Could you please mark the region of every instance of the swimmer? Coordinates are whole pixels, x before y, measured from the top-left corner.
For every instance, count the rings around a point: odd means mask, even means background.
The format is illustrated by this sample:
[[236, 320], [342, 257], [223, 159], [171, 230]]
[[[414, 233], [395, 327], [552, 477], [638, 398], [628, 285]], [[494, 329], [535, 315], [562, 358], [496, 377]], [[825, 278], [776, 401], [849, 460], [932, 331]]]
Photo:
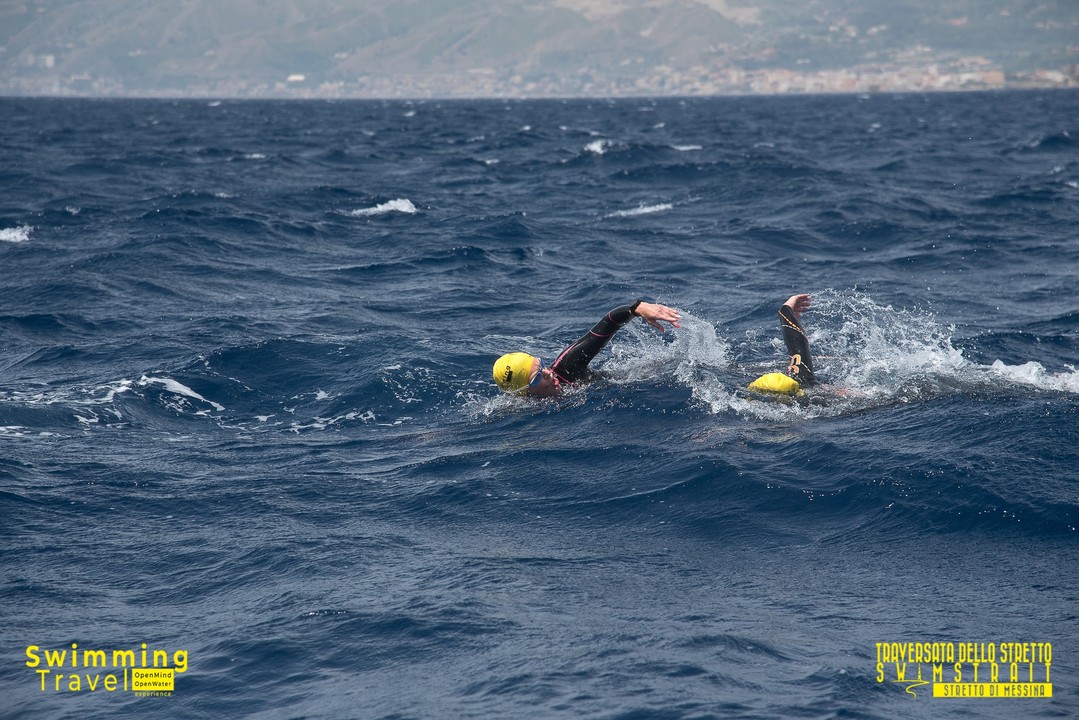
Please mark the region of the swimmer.
[[817, 384], [807, 336], [800, 322], [801, 314], [812, 307], [810, 294], [798, 294], [791, 297], [778, 309], [783, 337], [790, 359], [785, 373], [776, 372], [763, 375], [749, 384], [748, 388], [756, 391], [781, 395], [804, 396], [804, 389]]
[[677, 329], [681, 316], [676, 309], [643, 300], [638, 300], [632, 304], [618, 307], [610, 311], [583, 336], [563, 351], [548, 368], [540, 358], [521, 352], [507, 353], [494, 362], [492, 372], [495, 382], [503, 391], [531, 397], [553, 397], [561, 394], [565, 386], [588, 380], [593, 375], [588, 365], [619, 329], [636, 316], [664, 333], [664, 321]]

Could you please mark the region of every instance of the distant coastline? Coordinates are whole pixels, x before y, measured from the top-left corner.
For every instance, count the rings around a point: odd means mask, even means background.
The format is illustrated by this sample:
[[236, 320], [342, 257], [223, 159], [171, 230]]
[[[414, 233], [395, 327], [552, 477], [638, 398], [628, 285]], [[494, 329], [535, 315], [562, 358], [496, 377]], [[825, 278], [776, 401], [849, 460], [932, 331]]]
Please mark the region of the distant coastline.
[[867, 66], [848, 69], [801, 71], [778, 68], [747, 70], [733, 68], [719, 71], [663, 69], [634, 78], [500, 75], [489, 71], [419, 76], [368, 76], [349, 81], [315, 82], [297, 71], [274, 83], [219, 80], [152, 89], [133, 87], [116, 80], [85, 75], [62, 78], [12, 78], [0, 84], [0, 95], [10, 96], [172, 98], [303, 99], [525, 99], [607, 97], [720, 96], [979, 91], [990, 90], [1079, 88], [1079, 64], [1065, 69], [1005, 73], [984, 58], [965, 58], [946, 64], [933, 63], [920, 66]]
[[457, 3], [409, 0], [387, 3], [371, 0], [236, 0], [232, 2], [134, 3], [112, 0], [84, 3], [0, 2], [0, 96], [380, 99], [665, 97], [959, 91], [1079, 87], [1079, 5], [1074, 1], [973, 0], [892, 2], [879, 0], [791, 3], [772, 0], [473, 0]]

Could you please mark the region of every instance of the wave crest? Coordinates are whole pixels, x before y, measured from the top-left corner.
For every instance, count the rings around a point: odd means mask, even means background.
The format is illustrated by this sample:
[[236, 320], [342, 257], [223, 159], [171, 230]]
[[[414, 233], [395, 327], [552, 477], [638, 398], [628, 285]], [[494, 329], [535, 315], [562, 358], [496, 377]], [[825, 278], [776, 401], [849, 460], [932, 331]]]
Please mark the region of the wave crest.
[[364, 208], [348, 211], [346, 214], [353, 217], [366, 217], [382, 215], [395, 212], [406, 214], [414, 214], [418, 212], [417, 208], [409, 199], [403, 198], [399, 198], [368, 208]]
[[8, 228], [0, 229], [0, 242], [18, 243], [28, 242], [32, 228], [29, 226], [20, 226], [13, 228]]

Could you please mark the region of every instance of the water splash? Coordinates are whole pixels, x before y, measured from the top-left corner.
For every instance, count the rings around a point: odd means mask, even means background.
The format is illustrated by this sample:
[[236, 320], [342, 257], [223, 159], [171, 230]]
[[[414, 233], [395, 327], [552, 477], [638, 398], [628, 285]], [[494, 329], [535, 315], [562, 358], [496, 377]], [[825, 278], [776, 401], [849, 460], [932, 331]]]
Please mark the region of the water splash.
[[1050, 373], [1039, 363], [1035, 361], [1029, 361], [1019, 366], [1009, 366], [998, 359], [988, 368], [992, 373], [1016, 384], [1057, 391], [1072, 393], [1079, 393], [1079, 372], [1073, 366], [1068, 366], [1069, 372]]
[[729, 407], [731, 398], [727, 376], [732, 365], [730, 343], [719, 335], [714, 325], [683, 310], [681, 327], [660, 336], [651, 329], [632, 326], [628, 333], [639, 341], [633, 344], [619, 343], [612, 348], [612, 358], [604, 365], [604, 369], [615, 383], [641, 382], [665, 375], [673, 378], [675, 382], [691, 389], [693, 401], [717, 412], [722, 408]]
[[957, 379], [968, 375], [972, 365], [951, 342], [956, 328], [939, 323], [933, 313], [922, 310], [899, 309], [878, 303], [867, 295], [859, 292], [841, 293], [831, 289], [813, 295], [814, 307], [804, 320], [819, 373], [831, 384], [867, 391], [893, 391], [911, 379], [931, 377]]

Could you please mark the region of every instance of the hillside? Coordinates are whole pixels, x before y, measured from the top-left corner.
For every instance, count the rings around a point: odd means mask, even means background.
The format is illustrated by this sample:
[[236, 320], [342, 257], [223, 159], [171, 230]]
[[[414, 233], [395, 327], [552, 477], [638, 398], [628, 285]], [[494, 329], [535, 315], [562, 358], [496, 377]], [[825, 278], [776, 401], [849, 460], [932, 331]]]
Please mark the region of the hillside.
[[390, 3], [367, 0], [93, 0], [11, 0], [0, 4], [0, 94], [331, 95], [622, 94], [636, 90], [671, 92], [732, 87], [778, 73], [830, 78], [843, 71], [890, 73], [909, 67], [997, 73], [991, 77], [1023, 78], [1045, 69], [1073, 78], [1079, 55], [1079, 4], [1071, 0], [810, 0], [798, 4], [782, 0], [528, 0], [400, 0]]

